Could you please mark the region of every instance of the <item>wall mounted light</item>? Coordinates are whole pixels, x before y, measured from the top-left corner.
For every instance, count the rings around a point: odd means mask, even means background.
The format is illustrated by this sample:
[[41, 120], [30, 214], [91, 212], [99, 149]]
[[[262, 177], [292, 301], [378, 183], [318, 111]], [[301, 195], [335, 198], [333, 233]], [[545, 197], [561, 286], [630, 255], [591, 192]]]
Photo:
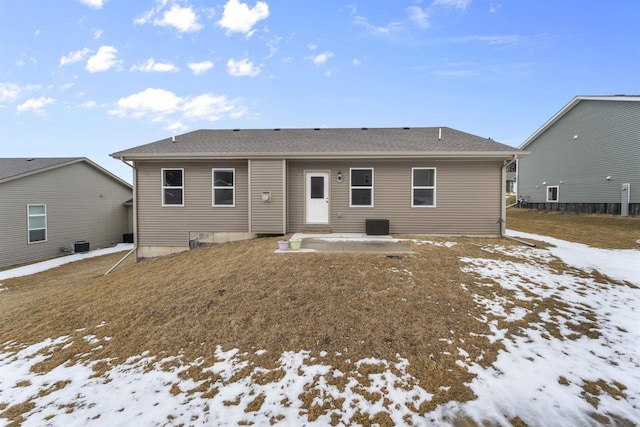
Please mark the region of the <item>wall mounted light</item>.
[[547, 184], [547, 183], [546, 181], [541, 184], [545, 185]]
[[560, 184], [564, 184], [564, 181], [559, 181]]
[[608, 181], [612, 179], [612, 176], [607, 176], [605, 179]]
[[342, 182], [342, 172], [340, 171], [338, 171], [337, 176], [337, 182]]
[[574, 141], [576, 139], [578, 139], [578, 135], [577, 134], [573, 136]]

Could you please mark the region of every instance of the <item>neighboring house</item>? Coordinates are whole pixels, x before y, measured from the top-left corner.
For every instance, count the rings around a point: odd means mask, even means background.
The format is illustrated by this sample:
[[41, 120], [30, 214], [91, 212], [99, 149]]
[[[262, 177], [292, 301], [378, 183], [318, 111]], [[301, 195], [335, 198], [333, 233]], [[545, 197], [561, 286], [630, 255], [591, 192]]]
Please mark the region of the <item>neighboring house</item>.
[[72, 250], [76, 241], [87, 241], [91, 249], [122, 242], [123, 234], [131, 232], [129, 213], [133, 209], [123, 204], [132, 198], [132, 186], [86, 158], [0, 158], [0, 267], [46, 259], [62, 254], [61, 249]]
[[640, 96], [577, 96], [548, 121], [519, 147], [532, 153], [517, 162], [518, 197], [523, 207], [539, 209], [593, 213], [623, 214], [640, 215]]
[[505, 184], [506, 188], [506, 193], [516, 193], [517, 191], [516, 176], [516, 172], [507, 172], [506, 175], [506, 180]]
[[115, 153], [110, 156], [131, 163], [134, 168], [134, 224], [139, 257], [150, 257], [181, 251], [197, 244], [249, 238], [262, 234], [278, 235], [301, 231], [366, 232], [366, 219], [388, 220], [390, 234], [483, 235], [499, 236], [504, 215], [504, 165], [515, 160], [521, 151], [494, 141], [448, 128], [353, 129], [199, 130]]

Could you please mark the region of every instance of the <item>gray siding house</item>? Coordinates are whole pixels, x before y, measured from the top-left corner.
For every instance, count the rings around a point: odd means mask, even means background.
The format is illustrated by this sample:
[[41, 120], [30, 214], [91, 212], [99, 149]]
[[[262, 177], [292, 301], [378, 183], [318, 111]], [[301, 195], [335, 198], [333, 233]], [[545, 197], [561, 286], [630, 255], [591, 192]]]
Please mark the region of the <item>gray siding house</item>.
[[133, 220], [128, 217], [132, 209], [124, 205], [132, 197], [132, 186], [86, 158], [0, 158], [0, 267], [36, 261], [61, 255], [61, 247], [72, 249], [74, 241], [88, 241], [91, 249], [122, 242], [123, 234], [130, 232]]
[[448, 128], [360, 128], [348, 129], [199, 130], [111, 154], [134, 167], [134, 222], [138, 258], [151, 257], [181, 251], [202, 243], [210, 243], [303, 231], [366, 232], [366, 219], [387, 219], [391, 234], [501, 235], [504, 216], [505, 166], [522, 154], [520, 150], [480, 137]]
[[518, 161], [517, 167], [518, 197], [523, 207], [539, 209], [591, 213], [626, 214], [625, 208], [628, 203], [628, 214], [640, 216], [640, 96], [621, 96], [577, 96], [525, 141], [519, 148], [531, 152], [529, 156]]

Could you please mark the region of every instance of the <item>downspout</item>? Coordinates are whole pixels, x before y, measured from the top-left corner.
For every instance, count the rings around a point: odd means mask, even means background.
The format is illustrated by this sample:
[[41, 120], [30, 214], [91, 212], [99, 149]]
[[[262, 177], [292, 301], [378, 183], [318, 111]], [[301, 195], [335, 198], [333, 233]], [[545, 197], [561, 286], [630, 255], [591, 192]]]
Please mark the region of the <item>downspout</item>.
[[135, 167], [135, 163], [131, 164], [127, 163], [123, 158], [118, 159], [125, 164], [133, 169], [132, 173], [133, 189], [133, 228], [134, 246], [132, 250], [130, 251], [104, 274], [106, 276], [111, 272], [119, 265], [128, 257], [137, 250], [137, 206], [136, 189], [137, 191], [136, 182], [136, 176], [137, 170]]
[[513, 159], [509, 161], [504, 164], [501, 170], [501, 204], [500, 233], [501, 237], [505, 237], [506, 223], [506, 170], [509, 165], [517, 161], [517, 155], [513, 155]]

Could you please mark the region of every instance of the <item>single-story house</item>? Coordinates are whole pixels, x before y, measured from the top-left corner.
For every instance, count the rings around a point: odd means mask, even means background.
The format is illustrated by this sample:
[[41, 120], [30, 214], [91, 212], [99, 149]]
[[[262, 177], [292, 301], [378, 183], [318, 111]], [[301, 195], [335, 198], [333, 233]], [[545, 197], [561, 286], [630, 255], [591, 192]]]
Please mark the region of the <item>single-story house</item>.
[[601, 213], [631, 215], [640, 215], [640, 96], [576, 96], [523, 143], [520, 148], [532, 153], [517, 162], [518, 199], [521, 206], [528, 208], [586, 213]]
[[198, 244], [249, 238], [262, 234], [280, 235], [292, 232], [328, 231], [364, 233], [367, 221], [376, 219], [393, 234], [470, 235], [500, 236], [505, 216], [505, 166], [524, 152], [482, 137], [444, 127], [398, 128], [199, 130], [111, 154], [134, 167], [134, 222], [138, 257], [150, 257], [181, 251]]
[[75, 242], [82, 242], [82, 250], [102, 247], [121, 242], [124, 234], [132, 232], [133, 224], [132, 208], [124, 204], [132, 198], [132, 186], [90, 160], [82, 157], [68, 158], [0, 158], [0, 268], [54, 257], [75, 249]]

